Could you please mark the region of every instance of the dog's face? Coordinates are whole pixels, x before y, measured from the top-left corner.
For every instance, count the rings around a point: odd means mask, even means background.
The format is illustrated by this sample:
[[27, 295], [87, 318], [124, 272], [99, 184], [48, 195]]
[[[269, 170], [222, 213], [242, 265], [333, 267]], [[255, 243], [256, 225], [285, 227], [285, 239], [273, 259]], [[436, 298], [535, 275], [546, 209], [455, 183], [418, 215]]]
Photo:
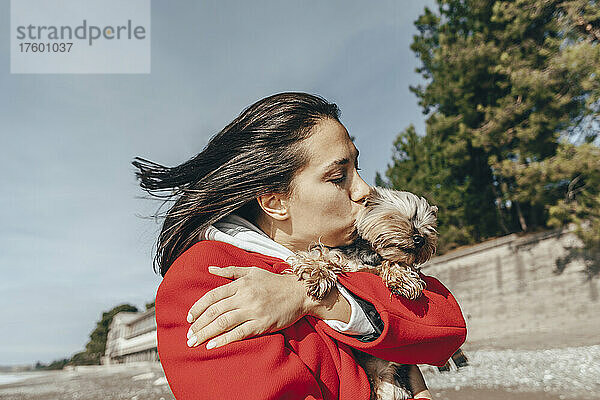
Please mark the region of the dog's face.
[[407, 264], [411, 266], [424, 263], [435, 253], [437, 242], [437, 207], [429, 205], [425, 199], [408, 192], [397, 191], [385, 188], [374, 187], [365, 202], [365, 209], [361, 211], [356, 222], [356, 228], [361, 237], [370, 242], [376, 252], [389, 261]]

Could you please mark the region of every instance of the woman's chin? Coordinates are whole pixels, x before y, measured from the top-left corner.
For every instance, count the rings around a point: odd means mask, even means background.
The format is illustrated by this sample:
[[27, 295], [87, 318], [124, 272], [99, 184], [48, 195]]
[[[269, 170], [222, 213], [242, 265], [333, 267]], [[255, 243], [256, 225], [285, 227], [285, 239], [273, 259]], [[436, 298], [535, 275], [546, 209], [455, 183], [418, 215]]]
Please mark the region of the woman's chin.
[[353, 226], [340, 232], [338, 235], [333, 236], [333, 235], [326, 237], [321, 237], [321, 243], [328, 247], [340, 247], [350, 245], [354, 243], [359, 236], [355, 228]]

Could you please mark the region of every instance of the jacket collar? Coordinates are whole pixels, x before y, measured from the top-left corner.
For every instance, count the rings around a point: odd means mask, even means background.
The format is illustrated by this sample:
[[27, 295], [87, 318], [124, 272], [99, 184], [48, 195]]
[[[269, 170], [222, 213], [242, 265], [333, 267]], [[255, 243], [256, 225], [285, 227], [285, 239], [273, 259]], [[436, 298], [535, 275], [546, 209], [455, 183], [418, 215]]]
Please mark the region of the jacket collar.
[[235, 214], [231, 214], [204, 229], [199, 236], [199, 240], [213, 240], [227, 243], [244, 250], [284, 260], [295, 253], [275, 241], [270, 238], [259, 228], [247, 220]]

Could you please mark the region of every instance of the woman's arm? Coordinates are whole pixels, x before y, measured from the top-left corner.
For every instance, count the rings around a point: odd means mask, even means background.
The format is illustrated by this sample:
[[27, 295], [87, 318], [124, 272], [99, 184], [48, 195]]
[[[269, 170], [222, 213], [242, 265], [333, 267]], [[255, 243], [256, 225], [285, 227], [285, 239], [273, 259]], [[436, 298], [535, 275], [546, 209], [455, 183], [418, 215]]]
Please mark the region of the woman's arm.
[[200, 299], [193, 308], [188, 320], [195, 321], [189, 332], [191, 346], [195, 346], [213, 337], [217, 337], [208, 347], [226, 344], [263, 333], [281, 330], [306, 314], [316, 327], [335, 339], [380, 358], [407, 364], [425, 363], [442, 366], [464, 341], [466, 334], [465, 323], [458, 305], [448, 290], [435, 278], [425, 277], [427, 287], [419, 299], [413, 300], [392, 296], [380, 277], [367, 273], [350, 273], [339, 277], [341, 283], [354, 294], [372, 304], [380, 316], [383, 327], [381, 335], [374, 340], [366, 342], [333, 330], [322, 319], [336, 319], [348, 321], [348, 304], [338, 290], [333, 290], [324, 302], [315, 302], [307, 296], [303, 283], [294, 276], [276, 274], [253, 267], [230, 267], [222, 269], [215, 269], [213, 273], [223, 275], [234, 280]]
[[348, 323], [351, 316], [351, 308], [347, 299], [334, 287], [323, 300], [317, 301], [308, 296], [304, 281], [300, 281], [295, 275], [273, 273], [260, 268], [231, 266], [222, 268], [211, 266], [207, 268], [211, 274], [232, 280], [233, 281], [209, 291], [190, 308], [187, 319], [192, 325], [188, 333], [188, 346], [195, 347], [210, 339], [206, 347], [210, 349], [223, 346], [242, 339], [280, 330], [289, 326], [305, 315], [313, 316], [321, 320], [336, 320]]
[[443, 365], [466, 339], [466, 325], [459, 306], [450, 292], [437, 279], [427, 276], [421, 276], [427, 284], [422, 296], [415, 300], [409, 300], [405, 298], [391, 295], [388, 288], [384, 285], [380, 277], [364, 272], [356, 272], [340, 276], [339, 281], [354, 294], [372, 304], [380, 316], [384, 327], [380, 336], [373, 341], [363, 342], [355, 338], [338, 333], [319, 320], [314, 321], [315, 327], [337, 340], [362, 351], [380, 358], [406, 364], [420, 364]]

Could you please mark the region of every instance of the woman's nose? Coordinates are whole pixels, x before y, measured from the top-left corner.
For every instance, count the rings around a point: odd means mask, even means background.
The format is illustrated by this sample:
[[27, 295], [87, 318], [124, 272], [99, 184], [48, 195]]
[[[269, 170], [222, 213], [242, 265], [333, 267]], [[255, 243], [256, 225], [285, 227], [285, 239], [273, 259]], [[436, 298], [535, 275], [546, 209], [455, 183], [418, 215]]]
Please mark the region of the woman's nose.
[[363, 202], [371, 191], [371, 188], [362, 178], [357, 172], [356, 177], [353, 183], [354, 183], [353, 188], [351, 195], [352, 201], [359, 203]]

